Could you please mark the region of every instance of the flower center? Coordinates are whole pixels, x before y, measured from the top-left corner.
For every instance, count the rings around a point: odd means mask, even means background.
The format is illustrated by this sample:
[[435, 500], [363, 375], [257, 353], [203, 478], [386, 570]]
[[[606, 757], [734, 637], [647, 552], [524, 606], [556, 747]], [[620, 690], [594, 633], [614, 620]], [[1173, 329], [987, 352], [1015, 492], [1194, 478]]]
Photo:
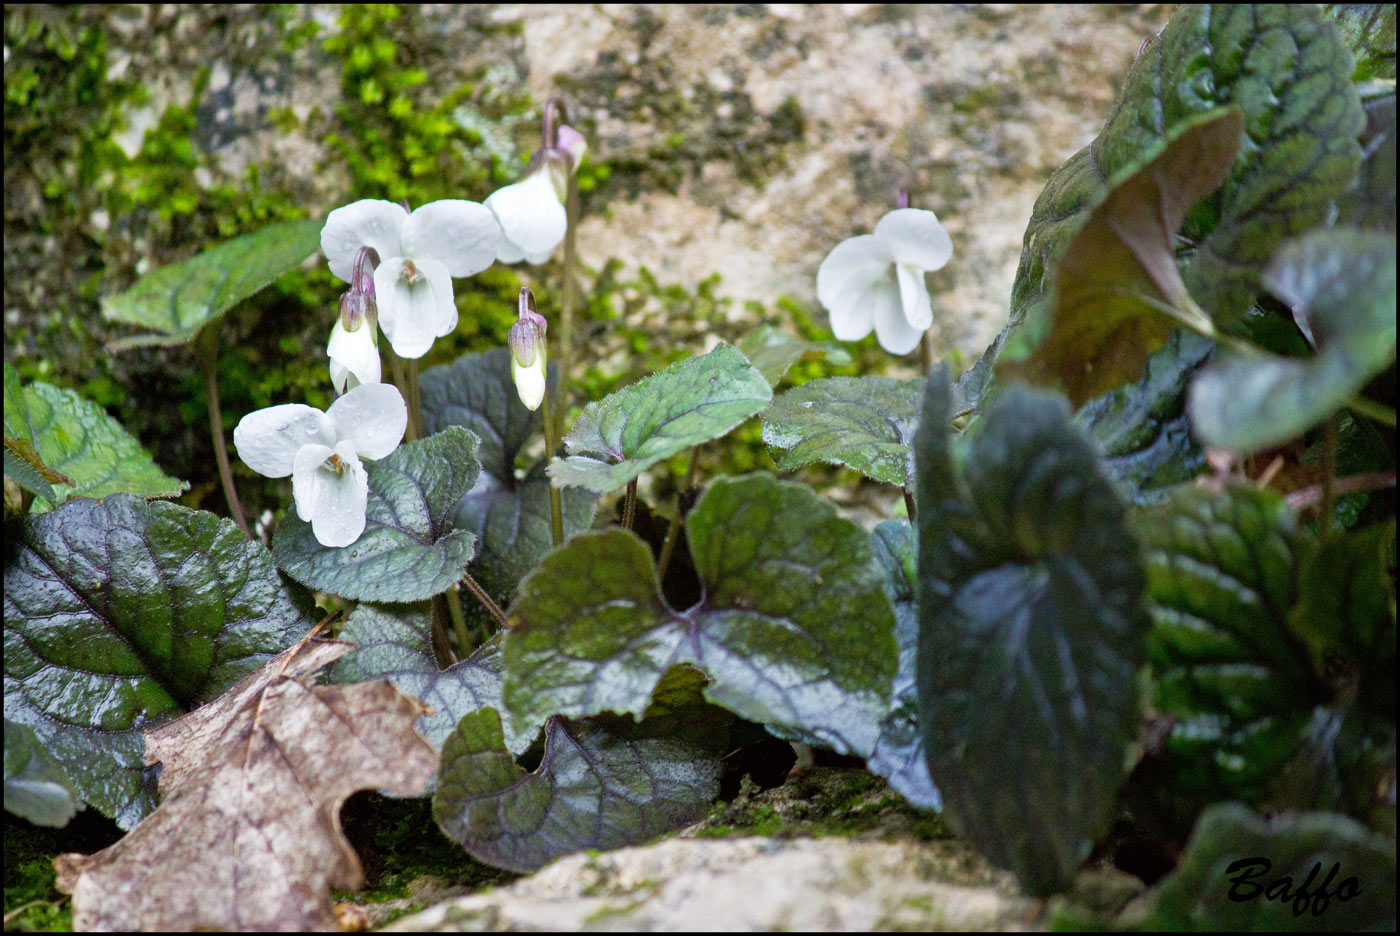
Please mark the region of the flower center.
[[411, 286], [416, 283], [419, 279], [423, 278], [423, 274], [419, 271], [411, 260], [405, 260], [403, 266], [403, 276], [407, 283]]
[[341, 473], [345, 469], [346, 464], [338, 455], [333, 453], [323, 462], [323, 467], [337, 474]]

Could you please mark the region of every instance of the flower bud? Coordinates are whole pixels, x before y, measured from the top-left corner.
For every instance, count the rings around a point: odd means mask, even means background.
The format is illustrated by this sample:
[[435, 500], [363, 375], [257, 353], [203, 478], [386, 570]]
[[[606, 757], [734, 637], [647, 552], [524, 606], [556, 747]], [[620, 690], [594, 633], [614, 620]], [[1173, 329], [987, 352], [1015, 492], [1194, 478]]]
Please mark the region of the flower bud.
[[587, 149], [586, 141], [580, 133], [567, 125], [563, 125], [558, 128], [556, 145], [558, 150], [563, 153], [569, 161], [570, 172], [577, 172], [580, 164]]
[[519, 320], [511, 328], [507, 337], [512, 359], [512, 376], [522, 403], [533, 412], [542, 402], [546, 389], [547, 345], [546, 341], [547, 323], [543, 317], [531, 309], [521, 310]]

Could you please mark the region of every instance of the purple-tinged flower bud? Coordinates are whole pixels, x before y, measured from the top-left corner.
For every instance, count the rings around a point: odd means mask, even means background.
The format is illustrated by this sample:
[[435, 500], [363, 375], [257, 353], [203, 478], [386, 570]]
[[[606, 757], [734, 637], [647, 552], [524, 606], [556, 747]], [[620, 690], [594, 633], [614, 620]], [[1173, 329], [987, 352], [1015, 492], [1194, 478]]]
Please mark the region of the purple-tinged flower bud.
[[512, 359], [512, 376], [522, 403], [533, 412], [540, 406], [546, 390], [547, 344], [547, 321], [535, 311], [533, 295], [528, 288], [521, 288], [519, 319], [511, 328], [508, 334], [508, 344]]

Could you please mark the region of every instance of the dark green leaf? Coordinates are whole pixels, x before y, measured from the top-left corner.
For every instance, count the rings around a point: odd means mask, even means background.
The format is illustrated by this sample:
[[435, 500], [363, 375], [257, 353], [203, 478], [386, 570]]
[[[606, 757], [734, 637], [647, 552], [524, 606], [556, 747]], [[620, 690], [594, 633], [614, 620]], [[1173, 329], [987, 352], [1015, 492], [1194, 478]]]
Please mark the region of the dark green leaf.
[[1111, 179], [1109, 191], [1083, 223], [1060, 258], [1053, 293], [1045, 315], [1030, 320], [1010, 338], [1000, 357], [1001, 368], [1065, 389], [1075, 405], [1137, 378], [1148, 355], [1162, 344], [1179, 323], [1209, 334], [1214, 327], [1189, 297], [1174, 259], [1177, 234], [1189, 210], [1219, 187], [1240, 150], [1244, 121], [1240, 111], [1231, 109], [1192, 116], [1174, 126], [1163, 140], [1144, 151], [1141, 162], [1129, 165]]
[[30, 727], [6, 719], [4, 723], [4, 806], [6, 810], [32, 823], [53, 827], [64, 827], [83, 806], [81, 798], [59, 763], [44, 747]]
[[346, 547], [325, 547], [316, 540], [311, 526], [291, 510], [287, 511], [273, 539], [273, 552], [280, 567], [293, 578], [315, 590], [330, 592], [352, 600], [387, 602], [414, 602], [442, 592], [461, 578], [474, 554], [474, 534], [453, 529], [449, 518], [456, 503], [471, 488], [479, 473], [476, 436], [460, 427], [452, 426], [431, 437], [402, 445], [384, 459], [365, 463], [369, 487], [365, 530], [356, 542]]
[[867, 764], [871, 772], [886, 777], [891, 786], [916, 807], [935, 810], [942, 809], [942, 799], [930, 776], [918, 719], [916, 667], [918, 635], [917, 574], [917, 550], [912, 526], [906, 519], [886, 521], [877, 526], [871, 537], [872, 550], [885, 572], [887, 591], [895, 612], [895, 633], [899, 651], [899, 664], [893, 687], [893, 702], [889, 713], [881, 723], [879, 737]]
[[683, 450], [723, 436], [768, 405], [773, 396], [768, 382], [737, 349], [721, 344], [704, 356], [686, 359], [587, 406], [564, 439], [570, 456], [550, 462], [549, 477], [556, 487], [580, 486], [602, 495], [617, 490], [651, 466]]
[[1359, 159], [1358, 137], [1363, 121], [1357, 92], [1351, 83], [1352, 60], [1333, 28], [1312, 7], [1301, 5], [1180, 6], [1162, 32], [1140, 53], [1128, 74], [1111, 115], [1095, 140], [1055, 172], [1033, 209], [1013, 290], [1011, 320], [1013, 326], [1038, 317], [1062, 255], [1090, 210], [1103, 199], [1109, 180], [1136, 164], [1185, 120], [1220, 106], [1236, 107], [1244, 114], [1248, 141], [1219, 191], [1188, 217], [1183, 234], [1194, 248], [1182, 255], [1184, 281], [1193, 298], [1218, 321], [1235, 321], [1245, 313], [1255, 292], [1255, 278], [1283, 238], [1323, 221], [1352, 182]]
[[505, 640], [506, 702], [515, 718], [538, 718], [556, 713], [576, 718], [604, 711], [642, 715], [662, 675], [678, 664], [691, 663], [712, 677], [704, 695], [711, 701], [775, 731], [863, 755], [870, 754], [887, 707], [897, 662], [892, 612], [865, 534], [805, 487], [759, 474], [716, 480], [686, 518], [688, 540], [705, 598], [684, 612], [671, 609], [660, 596], [651, 553], [638, 537], [621, 529], [581, 535], [553, 553], [523, 583]]
[[1392, 84], [1381, 95], [1364, 100], [1363, 106], [1366, 116], [1366, 128], [1361, 137], [1362, 159], [1355, 186], [1338, 201], [1338, 224], [1394, 232], [1396, 228], [1396, 90]]
[[[189, 486], [186, 482], [165, 475], [131, 435], [99, 406], [78, 396], [75, 392], [36, 382], [24, 389], [29, 436], [44, 464], [72, 479], [73, 485], [57, 485], [55, 490], [60, 502], [74, 496], [99, 498], [114, 492], [131, 492], [150, 497], [177, 496]], [[51, 502], [41, 499], [34, 502], [33, 513], [43, 512], [53, 507]]]
[[[485, 708], [501, 710], [502, 672], [499, 637], [480, 647], [467, 658], [445, 669], [438, 667], [431, 645], [431, 606], [426, 602], [409, 605], [383, 606], [361, 604], [352, 613], [338, 637], [356, 644], [358, 649], [334, 663], [330, 671], [333, 683], [347, 684], [384, 678], [407, 694], [415, 696], [434, 711], [418, 719], [417, 727], [437, 751], [465, 714]], [[521, 755], [532, 743], [543, 724], [543, 718], [514, 731], [508, 712], [505, 716], [506, 746], [512, 754]]]
[[[458, 529], [472, 531], [477, 537], [472, 573], [480, 585], [500, 603], [508, 605], [521, 578], [553, 547], [549, 501], [549, 485], [543, 463], [538, 463], [523, 479], [518, 477], [515, 465], [521, 449], [540, 432], [540, 415], [524, 407], [513, 384], [509, 349], [497, 348], [482, 354], [461, 355], [452, 365], [433, 368], [423, 373], [421, 387], [425, 431], [434, 432], [455, 424], [471, 430], [482, 440], [478, 454], [483, 470], [476, 484], [454, 509], [453, 522]], [[596, 505], [594, 495], [581, 489], [566, 489], [561, 493], [565, 538], [590, 528]], [[557, 383], [558, 365], [550, 362], [551, 384]]]
[[318, 249], [323, 220], [309, 219], [272, 224], [254, 233], [232, 239], [180, 263], [165, 266], [144, 276], [126, 292], [103, 299], [103, 318], [154, 331], [112, 342], [116, 349], [145, 345], [175, 345], [193, 341], [200, 329], [249, 296], [296, 267]]
[[622, 740], [595, 726], [551, 718], [547, 726], [544, 758], [532, 774], [517, 765], [505, 745], [499, 717], [492, 708], [466, 714], [444, 746], [433, 811], [440, 828], [477, 860], [515, 871], [532, 872], [559, 855], [584, 849], [611, 849], [648, 840], [701, 817], [719, 790], [719, 762], [702, 750], [675, 739]]
[[1348, 818], [1328, 813], [1288, 813], [1266, 820], [1238, 802], [1214, 805], [1201, 816], [1176, 870], [1148, 895], [1129, 921], [1136, 928], [1151, 931], [1333, 931], [1342, 932], [1395, 930], [1396, 841], [1375, 834]]
[[769, 325], [762, 325], [739, 341], [737, 347], [762, 374], [771, 386], [776, 386], [789, 367], [799, 359], [821, 357], [833, 364], [841, 366], [849, 365], [851, 361], [849, 353], [836, 341], [810, 342], [797, 338]]
[[1018, 386], [1009, 387], [982, 418], [968, 444], [961, 477], [953, 459], [947, 423], [951, 397], [942, 371], [929, 377], [917, 443], [920, 634], [917, 665], [919, 712], [930, 769], [951, 821], [995, 864], [1011, 868], [1034, 895], [1064, 888], [1111, 819], [1127, 746], [1135, 734], [1139, 714], [1134, 683], [1148, 622], [1142, 607], [1144, 579], [1123, 503], [1100, 471], [1092, 445], [1070, 422], [1063, 400]]
[[129, 494], [114, 494], [102, 500], [73, 500], [47, 514], [24, 519], [18, 554], [4, 572], [5, 716], [33, 728], [88, 802], [128, 829], [154, 805], [154, 771], [144, 766], [142, 732], [210, 700], [308, 630], [314, 622], [300, 610], [262, 545], [246, 540], [234, 524], [210, 514]]
[[1323, 12], [1337, 27], [1357, 61], [1353, 79], [1358, 82], [1379, 79], [1395, 80], [1396, 75], [1396, 24], [1394, 4], [1339, 3], [1322, 5]]
[[1269, 290], [1290, 303], [1300, 327], [1314, 339], [1319, 351], [1310, 361], [1271, 355], [1222, 354], [1220, 360], [1205, 368], [1192, 384], [1189, 405], [1194, 432], [1205, 444], [1240, 451], [1262, 450], [1298, 436], [1343, 406], [1396, 358], [1396, 270], [1394, 233], [1337, 229], [1316, 231], [1287, 243], [1264, 274]]
[[1138, 504], [1161, 503], [1171, 486], [1186, 482], [1199, 473], [1205, 464], [1203, 452], [1192, 436], [1186, 409], [1187, 384], [1212, 352], [1215, 343], [1186, 329], [1177, 329], [1162, 348], [1148, 358], [1142, 378], [1134, 384], [1118, 388], [1085, 404], [1075, 415], [1075, 422], [1093, 438], [1104, 454], [1100, 464], [1105, 474], [1119, 484], [1122, 494]]
[[788, 450], [779, 457], [778, 468], [792, 471], [815, 461], [846, 465], [875, 479], [897, 485], [905, 484], [905, 469], [916, 424], [922, 379], [902, 381], [881, 377], [835, 378], [810, 381], [779, 396], [765, 415], [762, 435], [767, 446]]

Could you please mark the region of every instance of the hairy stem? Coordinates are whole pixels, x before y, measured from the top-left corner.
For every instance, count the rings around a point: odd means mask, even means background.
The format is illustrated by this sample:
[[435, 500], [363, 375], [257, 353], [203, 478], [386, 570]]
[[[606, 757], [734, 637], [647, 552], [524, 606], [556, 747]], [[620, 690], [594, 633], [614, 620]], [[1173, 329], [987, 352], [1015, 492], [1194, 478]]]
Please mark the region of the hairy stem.
[[576, 241], [576, 231], [580, 209], [576, 176], [571, 172], [568, 180], [566, 206], [567, 227], [564, 243], [564, 278], [562, 295], [559, 337], [559, 353], [560, 373], [557, 393], [560, 401], [559, 422], [556, 426], [556, 433], [561, 435], [569, 404], [569, 391], [573, 353], [573, 313], [576, 300], [576, 268], [577, 264]]
[[1391, 428], [1396, 427], [1396, 415], [1395, 410], [1363, 397], [1358, 396], [1347, 403], [1347, 408], [1357, 414]]
[[[556, 434], [552, 414], [549, 389], [547, 387], [542, 399], [542, 424], [545, 437], [545, 460], [553, 458], [557, 450]], [[559, 489], [549, 483], [549, 496], [551, 515], [551, 530], [554, 547], [562, 545], [564, 538], [561, 497]]]
[[699, 450], [700, 446], [696, 446], [691, 449], [690, 458], [682, 487], [677, 496], [676, 513], [670, 522], [658, 563], [658, 581], [663, 581], [678, 539], [683, 520], [682, 511], [682, 502], [687, 493], [694, 485]]
[[908, 517], [911, 524], [915, 522], [915, 500], [906, 486], [902, 491]]
[[211, 435], [219, 474], [231, 516], [247, 538], [252, 538], [235, 488], [228, 457], [222, 422], [217, 376], [218, 340], [219, 322], [201, 329], [196, 344], [196, 352], [205, 377]]
[[457, 654], [460, 660], [469, 656], [474, 647], [466, 625], [465, 617], [458, 593], [455, 588], [449, 588], [444, 593], [453, 628], [457, 643]]
[[421, 407], [419, 391], [419, 375], [418, 358], [406, 360], [406, 374], [407, 390], [406, 401], [409, 413], [409, 425], [410, 441], [423, 438]]
[[637, 480], [635, 477], [628, 482], [623, 517], [623, 527], [628, 530], [632, 530], [635, 516], [637, 493]]
[[467, 587], [478, 601], [491, 615], [500, 628], [504, 629], [508, 622], [504, 612], [469, 573], [465, 573], [460, 583]]

